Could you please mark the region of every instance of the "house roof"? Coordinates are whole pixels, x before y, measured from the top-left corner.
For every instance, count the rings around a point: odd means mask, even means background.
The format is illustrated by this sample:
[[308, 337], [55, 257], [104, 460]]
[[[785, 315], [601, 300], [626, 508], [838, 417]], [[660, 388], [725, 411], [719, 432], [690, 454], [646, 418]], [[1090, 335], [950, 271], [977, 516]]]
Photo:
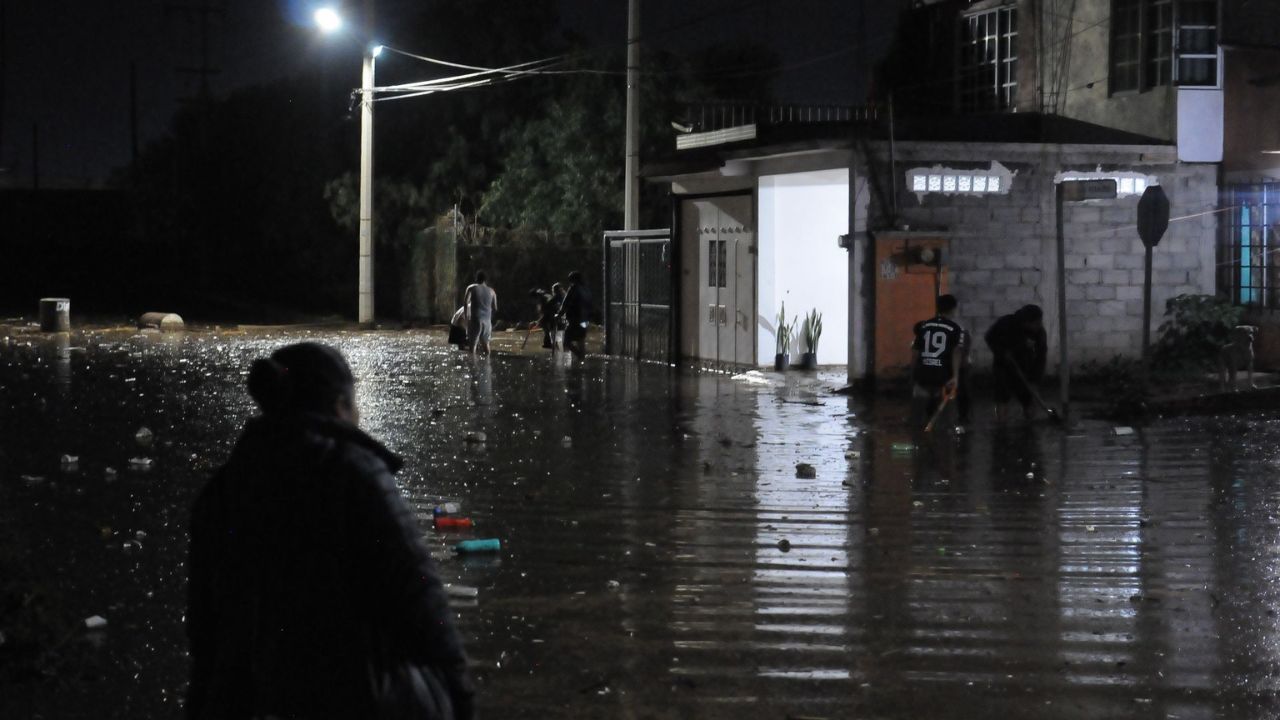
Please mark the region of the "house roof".
[[[899, 142], [991, 143], [1097, 145], [1173, 145], [1170, 142], [1065, 117], [1038, 113], [1002, 113], [987, 115], [900, 118], [895, 122], [894, 139]], [[758, 127], [754, 139], [673, 152], [644, 165], [642, 176], [656, 178], [707, 171], [720, 167], [728, 160], [782, 156], [820, 151], [847, 150], [853, 146], [854, 140], [885, 141], [889, 139], [888, 123], [883, 121], [875, 123], [856, 122], [763, 125]]]

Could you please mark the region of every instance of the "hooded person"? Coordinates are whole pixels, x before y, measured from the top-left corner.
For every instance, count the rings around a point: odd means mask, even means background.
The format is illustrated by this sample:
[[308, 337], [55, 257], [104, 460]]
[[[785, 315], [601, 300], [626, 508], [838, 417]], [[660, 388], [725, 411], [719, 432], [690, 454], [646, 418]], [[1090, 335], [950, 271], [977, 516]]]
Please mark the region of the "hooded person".
[[412, 513], [392, 478], [402, 461], [358, 427], [353, 373], [339, 351], [314, 342], [286, 346], [253, 363], [247, 385], [263, 414], [250, 420], [227, 461], [200, 493], [192, 511], [186, 626], [192, 663], [186, 713], [193, 720], [385, 718], [435, 720], [471, 718], [473, 688], [463, 647], [443, 589]]
[[1016, 397], [1022, 406], [1025, 417], [1031, 418], [1033, 398], [1030, 384], [1041, 380], [1045, 372], [1047, 357], [1047, 335], [1043, 325], [1043, 311], [1038, 305], [1024, 305], [1013, 313], [999, 318], [987, 331], [984, 338], [993, 356], [993, 395], [996, 405], [996, 419], [1002, 421], [1006, 418], [1008, 403]]

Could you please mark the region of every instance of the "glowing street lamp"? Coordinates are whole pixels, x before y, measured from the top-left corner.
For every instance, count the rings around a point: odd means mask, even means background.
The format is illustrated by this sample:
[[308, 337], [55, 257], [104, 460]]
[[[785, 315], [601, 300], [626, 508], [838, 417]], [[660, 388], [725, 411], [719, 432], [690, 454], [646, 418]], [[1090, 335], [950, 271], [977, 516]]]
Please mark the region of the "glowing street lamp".
[[[363, 55], [361, 97], [361, 135], [358, 279], [358, 323], [370, 326], [374, 321], [373, 174], [373, 115], [375, 59], [384, 48], [378, 44], [367, 49]], [[334, 9], [325, 7], [315, 11], [314, 20], [322, 33], [331, 34], [341, 29], [344, 23], [341, 17]]]
[[343, 20], [336, 10], [330, 7], [321, 7], [315, 11], [313, 16], [316, 24], [322, 33], [327, 34], [331, 34], [340, 30], [343, 26]]

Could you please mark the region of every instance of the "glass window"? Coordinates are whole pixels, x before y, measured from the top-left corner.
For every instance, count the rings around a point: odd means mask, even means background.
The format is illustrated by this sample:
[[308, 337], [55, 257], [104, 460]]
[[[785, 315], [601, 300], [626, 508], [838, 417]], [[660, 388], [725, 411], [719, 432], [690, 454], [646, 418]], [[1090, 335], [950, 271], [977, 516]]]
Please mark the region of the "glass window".
[[988, 178], [987, 186], [988, 192], [999, 192], [1001, 188], [1001, 178], [998, 176], [992, 176]]
[[1217, 86], [1218, 69], [1217, 0], [1112, 0], [1110, 60], [1110, 88], [1112, 93], [1137, 91], [1174, 84], [1188, 86]]
[[1015, 107], [1017, 86], [1017, 13], [1015, 7], [1002, 7], [961, 17], [959, 85], [960, 112], [987, 112], [1007, 110]]
[[923, 175], [915, 175], [912, 179], [912, 190], [916, 192], [923, 192], [927, 190], [927, 177]]
[[955, 192], [957, 188], [957, 176], [951, 175], [946, 175], [943, 179], [943, 192]]
[[958, 177], [958, 188], [960, 192], [971, 192], [972, 188], [972, 176], [964, 175]]
[[986, 192], [987, 188], [987, 176], [974, 176], [973, 187], [974, 192]]
[[1225, 216], [1222, 228], [1223, 236], [1219, 248], [1218, 269], [1218, 291], [1227, 294], [1236, 304], [1261, 306], [1273, 309], [1280, 307], [1280, 266], [1271, 260], [1280, 240], [1280, 182], [1263, 184], [1230, 186], [1226, 189], [1227, 205], [1232, 208]]
[[942, 185], [942, 180], [940, 175], [930, 175], [928, 178], [928, 191], [935, 192], [941, 191]]
[[1111, 28], [1110, 81], [1110, 89], [1112, 93], [1141, 90], [1141, 24], [1143, 0], [1114, 0], [1112, 4]]

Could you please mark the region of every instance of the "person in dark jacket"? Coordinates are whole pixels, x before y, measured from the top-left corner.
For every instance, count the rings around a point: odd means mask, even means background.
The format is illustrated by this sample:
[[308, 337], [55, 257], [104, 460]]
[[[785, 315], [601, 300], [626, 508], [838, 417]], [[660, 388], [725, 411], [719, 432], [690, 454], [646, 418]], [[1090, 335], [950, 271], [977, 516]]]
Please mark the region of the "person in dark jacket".
[[357, 427], [353, 375], [341, 354], [326, 345], [303, 343], [287, 346], [253, 363], [247, 384], [263, 414], [250, 420], [227, 462], [200, 493], [191, 514], [187, 627], [192, 668], [185, 714], [193, 720], [311, 720], [361, 718], [467, 719], [472, 716], [472, 685], [463, 648], [442, 586], [409, 508], [391, 476], [402, 464], [392, 453]]
[[1024, 417], [1029, 419], [1033, 414], [1031, 384], [1041, 381], [1045, 370], [1047, 355], [1047, 338], [1043, 323], [1043, 311], [1038, 305], [1026, 305], [1012, 314], [1000, 317], [986, 332], [985, 340], [993, 355], [993, 379], [997, 421], [1004, 421], [1007, 415], [1007, 405], [1015, 396], [1023, 407]]
[[592, 306], [591, 294], [584, 284], [582, 273], [575, 271], [567, 275], [570, 285], [562, 302], [558, 315], [565, 319], [564, 347], [572, 352], [577, 359], [584, 358], [587, 332]]

